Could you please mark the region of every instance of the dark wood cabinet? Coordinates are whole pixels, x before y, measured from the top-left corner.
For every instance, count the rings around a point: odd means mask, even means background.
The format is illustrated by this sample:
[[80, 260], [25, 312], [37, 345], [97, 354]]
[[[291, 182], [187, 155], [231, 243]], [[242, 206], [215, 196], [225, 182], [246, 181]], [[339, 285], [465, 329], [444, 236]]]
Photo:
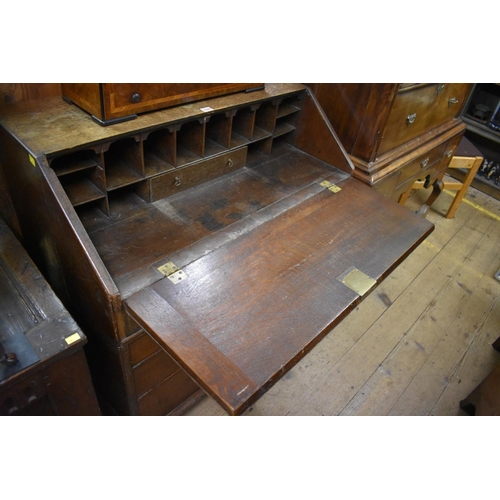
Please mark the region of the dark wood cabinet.
[[56, 99], [11, 105], [3, 113], [0, 130], [3, 189], [9, 200], [3, 211], [68, 308], [75, 314], [89, 338], [89, 362], [103, 410], [120, 414], [153, 415], [177, 413], [204, 390], [231, 414], [241, 414], [323, 338], [368, 293], [430, 233], [434, 226], [353, 178], [353, 166], [314, 95], [301, 84], [266, 84], [265, 89], [249, 93], [237, 93], [140, 115], [134, 120], [101, 128], [82, 110]]
[[424, 180], [429, 185], [442, 178], [466, 127], [460, 118], [460, 113], [473, 85], [456, 83], [438, 84], [407, 84], [379, 83], [375, 84], [311, 84], [312, 89], [352, 160], [355, 167], [355, 176], [387, 197], [396, 200], [413, 185], [416, 180]]
[[61, 303], [4, 221], [0, 218], [0, 415], [99, 415], [100, 412], [83, 349], [87, 341], [86, 336]]

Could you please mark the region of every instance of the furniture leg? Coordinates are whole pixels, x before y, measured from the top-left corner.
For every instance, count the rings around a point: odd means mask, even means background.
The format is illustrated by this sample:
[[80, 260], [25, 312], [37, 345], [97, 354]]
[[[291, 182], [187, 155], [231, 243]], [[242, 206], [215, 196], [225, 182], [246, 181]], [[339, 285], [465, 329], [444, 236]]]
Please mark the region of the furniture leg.
[[425, 217], [430, 206], [432, 205], [443, 190], [444, 186], [442, 179], [437, 179], [433, 184], [433, 189], [431, 193], [423, 206], [418, 210], [417, 214], [423, 217]]

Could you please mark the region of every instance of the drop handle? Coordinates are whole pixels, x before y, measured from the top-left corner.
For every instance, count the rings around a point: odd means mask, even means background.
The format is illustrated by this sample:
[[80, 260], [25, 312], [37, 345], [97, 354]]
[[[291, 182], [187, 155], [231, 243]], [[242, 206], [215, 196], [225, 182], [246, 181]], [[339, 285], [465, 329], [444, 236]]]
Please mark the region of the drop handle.
[[421, 163], [421, 168], [425, 168], [427, 165], [429, 161], [429, 157], [425, 158]]
[[227, 165], [230, 169], [233, 165], [233, 161], [230, 157], [227, 162]]
[[452, 98], [448, 100], [448, 105], [451, 106], [452, 104], [456, 104], [460, 101], [457, 98], [453, 97]]
[[131, 99], [132, 103], [138, 103], [141, 99], [141, 95], [138, 93], [134, 93], [133, 95], [132, 93]]
[[407, 116], [407, 125], [414, 123], [415, 119], [416, 119], [417, 115], [416, 113], [413, 113]]
[[175, 187], [176, 185], [177, 187], [181, 185], [181, 179], [179, 177], [175, 177], [174, 180]]
[[453, 151], [454, 150], [450, 150], [446, 153], [446, 157], [450, 158], [448, 157], [452, 156], [453, 152]]

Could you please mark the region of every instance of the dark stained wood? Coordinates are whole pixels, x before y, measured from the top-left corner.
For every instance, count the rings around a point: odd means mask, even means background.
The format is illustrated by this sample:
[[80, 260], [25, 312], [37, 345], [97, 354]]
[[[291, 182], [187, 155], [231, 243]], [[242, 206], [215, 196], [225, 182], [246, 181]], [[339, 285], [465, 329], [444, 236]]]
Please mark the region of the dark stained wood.
[[160, 349], [159, 345], [147, 334], [141, 330], [137, 335], [132, 338], [128, 344], [129, 353], [130, 361], [132, 367], [136, 365], [145, 359], [152, 354]]
[[[27, 340], [39, 360], [0, 380], [0, 415], [99, 415], [100, 412], [83, 349], [87, 339], [80, 328], [69, 314], [2, 219], [0, 219], [0, 343], [21, 337]], [[76, 340], [67, 342], [70, 337]]]
[[324, 161], [328, 161], [338, 169], [350, 173], [354, 170], [345, 153], [342, 146], [335, 148], [332, 145], [331, 137], [337, 137], [327, 117], [318, 105], [315, 96], [308, 92], [304, 94], [303, 100], [301, 118], [299, 123], [295, 142], [298, 148]]
[[246, 148], [236, 149], [229, 153], [211, 157], [205, 160], [197, 162], [191, 165], [181, 169], [177, 169], [155, 177], [151, 181], [151, 200], [156, 201], [190, 188], [200, 183], [208, 181], [242, 167], [245, 163], [246, 159]]
[[[183, 267], [188, 278], [176, 285], [165, 278], [127, 299], [127, 305], [135, 319], [230, 413], [237, 414], [244, 410], [319, 341], [359, 300], [359, 295], [342, 284], [339, 278], [354, 266], [379, 281], [432, 229], [432, 225], [388, 201], [372, 203], [380, 197], [351, 178], [338, 183], [343, 190], [336, 194], [326, 190], [253, 230]], [[352, 220], [357, 220], [355, 233], [348, 230]], [[177, 334], [176, 329], [183, 327], [184, 335]], [[381, 241], [382, 232], [389, 239]]]

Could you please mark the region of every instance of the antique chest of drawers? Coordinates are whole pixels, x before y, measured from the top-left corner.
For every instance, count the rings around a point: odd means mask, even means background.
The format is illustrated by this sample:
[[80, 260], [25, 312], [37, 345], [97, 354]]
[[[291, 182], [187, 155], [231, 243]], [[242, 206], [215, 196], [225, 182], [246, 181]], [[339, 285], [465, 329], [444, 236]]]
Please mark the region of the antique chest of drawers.
[[434, 226], [353, 178], [353, 166], [312, 92], [301, 84], [267, 84], [263, 90], [222, 96], [141, 115], [134, 120], [104, 127], [95, 124], [87, 113], [56, 98], [7, 106], [0, 121], [1, 152], [3, 212], [89, 338], [89, 363], [103, 411], [116, 414], [155, 415], [178, 413], [204, 390], [231, 414], [241, 414], [325, 336], [368, 293], [431, 232]]
[[355, 167], [354, 175], [384, 195], [396, 200], [418, 180], [424, 180], [429, 185], [442, 178], [465, 128], [459, 116], [462, 108], [472, 88], [471, 84], [456, 83], [438, 84], [311, 84], [312, 88], [352, 160]]
[[83, 348], [87, 341], [86, 336], [56, 296], [5, 222], [0, 217], [0, 415], [34, 415], [39, 416], [62, 415], [66, 416], [87, 415], [101, 415]]
[[137, 114], [204, 99], [244, 91], [249, 91], [262, 88], [264, 84], [249, 83], [245, 84], [235, 83], [161, 83], [151, 84], [137, 83], [133, 84], [127, 83], [62, 83], [61, 88], [64, 99], [77, 105], [92, 115], [95, 121], [102, 125], [108, 125], [122, 121], [136, 118]]

